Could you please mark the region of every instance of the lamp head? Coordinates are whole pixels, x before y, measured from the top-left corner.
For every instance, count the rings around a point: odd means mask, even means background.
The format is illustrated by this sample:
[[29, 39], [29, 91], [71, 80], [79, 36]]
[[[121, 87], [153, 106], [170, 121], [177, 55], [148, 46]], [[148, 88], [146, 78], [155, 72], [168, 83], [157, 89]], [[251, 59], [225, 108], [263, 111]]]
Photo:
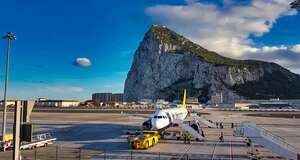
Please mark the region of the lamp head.
[[11, 33], [13, 32], [9, 32], [4, 36], [2, 37], [3, 39], [16, 40], [16, 38], [15, 34]]

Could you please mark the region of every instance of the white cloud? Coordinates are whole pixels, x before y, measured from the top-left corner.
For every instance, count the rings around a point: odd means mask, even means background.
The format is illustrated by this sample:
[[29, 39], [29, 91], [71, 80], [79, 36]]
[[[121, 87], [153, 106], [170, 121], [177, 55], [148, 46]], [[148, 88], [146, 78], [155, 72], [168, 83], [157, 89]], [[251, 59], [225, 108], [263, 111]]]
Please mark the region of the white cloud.
[[282, 45], [280, 46], [265, 46], [261, 48], [256, 48], [258, 49], [254, 51], [256, 52], [269, 53], [275, 52], [281, 50], [286, 50], [289, 48], [286, 46]]
[[252, 41], [251, 36], [262, 36], [270, 31], [278, 18], [285, 16], [295, 15], [297, 12], [289, 7], [290, 0], [252, 0], [250, 3], [241, 5], [230, 0], [224, 0], [224, 7], [221, 7], [214, 4], [201, 2], [193, 0], [186, 0], [186, 4], [182, 5], [158, 5], [147, 8], [145, 12], [160, 23], [167, 26], [180, 34], [181, 34], [208, 49], [216, 52], [222, 55], [229, 57], [241, 59], [253, 59], [264, 60], [277, 63], [283, 66], [293, 70], [300, 68], [300, 53], [300, 44], [289, 46], [282, 45], [276, 46], [270, 46], [254, 47], [256, 43]]
[[291, 10], [289, 4], [289, 0], [254, 0], [246, 5], [232, 5], [225, 8], [221, 8], [216, 5], [193, 1], [189, 1], [184, 5], [158, 5], [147, 8], [146, 13], [155, 19], [196, 42], [208, 49], [215, 51], [225, 56], [236, 58], [243, 58], [247, 54], [259, 51], [268, 52], [272, 50], [276, 50], [276, 48], [260, 48], [252, 47], [254, 43], [249, 37], [252, 35], [261, 36], [266, 33], [269, 32], [273, 25], [279, 17], [290, 15], [294, 15], [295, 11]]
[[298, 44], [294, 46], [291, 48], [291, 51], [298, 53], [300, 53], [300, 44]]
[[294, 46], [278, 46], [280, 47], [272, 46], [266, 46], [259, 49], [255, 52], [250, 53], [245, 55], [245, 58], [250, 59], [264, 60], [265, 61], [274, 62], [282, 66], [290, 69], [299, 73], [300, 65], [300, 54], [296, 53], [293, 51], [296, 45]]
[[92, 65], [91, 61], [87, 58], [83, 57], [80, 57], [75, 60], [75, 64], [82, 67], [87, 67]]

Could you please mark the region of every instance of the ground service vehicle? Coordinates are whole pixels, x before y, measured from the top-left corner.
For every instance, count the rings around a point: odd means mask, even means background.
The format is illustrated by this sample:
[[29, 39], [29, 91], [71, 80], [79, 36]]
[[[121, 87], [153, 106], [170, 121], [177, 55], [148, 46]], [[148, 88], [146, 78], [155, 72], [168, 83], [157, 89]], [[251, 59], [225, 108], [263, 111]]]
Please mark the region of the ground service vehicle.
[[46, 146], [50, 144], [53, 144], [54, 141], [56, 141], [56, 138], [53, 138], [50, 133], [46, 133], [42, 134], [34, 135], [32, 138], [32, 142], [21, 142], [21, 144], [20, 149], [24, 150], [26, 149], [30, 149]]
[[128, 137], [128, 141], [132, 148], [135, 149], [146, 149], [157, 144], [159, 139], [159, 135], [157, 131], [139, 131], [141, 132], [136, 132], [135, 135], [132, 135]]
[[[13, 144], [13, 134], [6, 134], [4, 137], [4, 142], [1, 142], [0, 145], [1, 150], [5, 149], [3, 148], [7, 149], [12, 148]], [[1, 138], [2, 140], [2, 137]]]
[[[56, 138], [54, 138], [49, 134], [51, 133], [46, 133], [42, 134], [34, 135], [32, 138], [32, 142], [28, 142], [24, 141], [21, 142], [20, 147], [21, 150], [30, 149], [36, 148], [49, 145], [49, 144], [53, 144], [54, 141], [56, 141]], [[11, 134], [7, 134], [5, 137], [5, 142], [1, 142], [0, 149], [2, 150], [12, 149], [13, 147], [13, 135]]]

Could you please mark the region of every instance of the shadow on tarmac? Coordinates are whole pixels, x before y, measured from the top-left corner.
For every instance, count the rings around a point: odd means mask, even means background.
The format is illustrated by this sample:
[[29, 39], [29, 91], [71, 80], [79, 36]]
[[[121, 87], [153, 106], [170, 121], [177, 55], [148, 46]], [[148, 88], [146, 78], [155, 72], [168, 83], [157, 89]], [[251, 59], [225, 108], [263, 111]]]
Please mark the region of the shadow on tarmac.
[[33, 133], [36, 134], [46, 133], [49, 132], [52, 136], [56, 138], [58, 142], [73, 142], [82, 145], [82, 148], [96, 149], [107, 150], [126, 150], [130, 149], [127, 142], [125, 138], [120, 137], [126, 133], [123, 131], [130, 130], [139, 129], [139, 126], [132, 125], [114, 124], [81, 124], [50, 124], [36, 125], [43, 130]]

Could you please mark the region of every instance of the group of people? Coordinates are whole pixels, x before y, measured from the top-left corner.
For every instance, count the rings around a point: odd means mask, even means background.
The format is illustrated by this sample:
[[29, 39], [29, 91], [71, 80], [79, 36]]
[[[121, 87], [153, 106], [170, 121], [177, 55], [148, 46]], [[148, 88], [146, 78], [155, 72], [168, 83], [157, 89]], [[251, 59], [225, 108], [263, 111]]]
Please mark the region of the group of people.
[[245, 142], [247, 146], [248, 147], [252, 149], [248, 152], [246, 153], [248, 153], [250, 158], [254, 160], [258, 160], [261, 159], [260, 154], [258, 149], [255, 149], [251, 139], [250, 138], [246, 138], [245, 141]]
[[184, 144], [191, 144], [192, 136], [189, 132], [185, 131], [182, 135], [184, 140]]
[[[217, 122], [215, 123], [217, 127], [218, 128], [219, 128], [223, 129], [224, 127], [224, 126], [223, 122]], [[223, 132], [221, 132], [219, 138], [219, 142], [224, 142], [224, 137]]]
[[217, 129], [218, 128], [219, 128], [223, 129], [224, 127], [223, 122], [218, 122], [220, 123], [216, 122]]
[[[191, 144], [192, 136], [189, 132], [185, 131], [182, 135], [184, 140], [184, 143], [187, 144]], [[259, 153], [257, 149], [256, 148], [255, 152], [248, 153], [252, 155], [251, 157], [254, 159], [260, 159], [258, 155], [259, 155]], [[251, 147], [252, 146], [252, 142], [251, 139], [247, 138], [246, 137], [245, 142], [247, 146], [247, 147]], [[224, 134], [222, 130], [219, 137], [219, 142], [224, 142]], [[217, 127], [218, 128], [219, 128], [223, 129], [224, 127], [223, 123], [221, 122], [217, 122], [215, 123]], [[200, 131], [199, 131], [203, 138], [204, 137], [205, 137], [204, 131], [201, 128]], [[231, 123], [231, 128], [234, 128], [235, 127], [234, 123]]]
[[[182, 134], [184, 141], [185, 144], [190, 144], [192, 139], [192, 135], [188, 132], [186, 131]], [[202, 137], [205, 137], [204, 131], [201, 129], [200, 128], [200, 133]]]

